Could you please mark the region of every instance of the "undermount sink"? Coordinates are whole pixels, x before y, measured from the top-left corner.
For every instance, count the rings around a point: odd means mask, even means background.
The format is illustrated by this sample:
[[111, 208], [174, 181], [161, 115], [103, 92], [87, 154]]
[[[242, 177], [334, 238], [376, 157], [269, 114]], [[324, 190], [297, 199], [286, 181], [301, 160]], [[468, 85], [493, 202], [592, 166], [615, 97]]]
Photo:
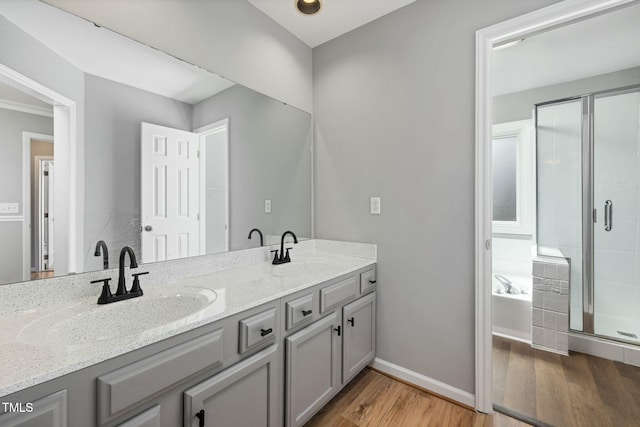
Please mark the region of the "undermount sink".
[[180, 290], [162, 289], [145, 289], [143, 297], [102, 305], [75, 304], [45, 315], [25, 326], [19, 333], [19, 338], [22, 342], [38, 345], [52, 343], [74, 345], [111, 340], [125, 337], [179, 322], [187, 322], [192, 317], [215, 302], [217, 295], [214, 291], [204, 288], [192, 286], [182, 286]]

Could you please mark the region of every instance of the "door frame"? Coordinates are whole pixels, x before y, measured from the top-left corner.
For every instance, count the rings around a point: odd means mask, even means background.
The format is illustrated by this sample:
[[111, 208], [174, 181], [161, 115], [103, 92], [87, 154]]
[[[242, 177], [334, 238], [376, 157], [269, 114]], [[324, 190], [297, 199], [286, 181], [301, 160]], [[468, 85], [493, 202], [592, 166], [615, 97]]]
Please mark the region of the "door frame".
[[22, 137], [22, 157], [23, 161], [22, 165], [22, 190], [23, 224], [22, 230], [23, 242], [23, 280], [30, 280], [32, 271], [31, 267], [32, 261], [32, 232], [33, 228], [31, 210], [31, 184], [32, 178], [31, 157], [31, 144], [33, 140], [44, 141], [54, 143], [54, 136], [50, 135], [30, 132], [23, 132]]
[[205, 147], [202, 143], [204, 137], [220, 132], [224, 132], [225, 138], [225, 164], [226, 168], [225, 183], [226, 192], [225, 197], [226, 208], [225, 213], [225, 251], [229, 252], [230, 226], [229, 222], [230, 214], [230, 174], [229, 131], [229, 119], [228, 117], [196, 129], [193, 132], [198, 134], [199, 139], [200, 161], [200, 213], [201, 217], [200, 226], [200, 251], [202, 255], [206, 255], [206, 229], [203, 225], [206, 221], [201, 220], [206, 216], [206, 203], [201, 203], [206, 200], [206, 189], [203, 183], [206, 168], [202, 167], [202, 162], [204, 158], [203, 153], [207, 153]]
[[[59, 274], [75, 273], [83, 271], [82, 245], [84, 233], [84, 197], [81, 177], [84, 170], [84, 158], [78, 155], [82, 148], [81, 143], [81, 135], [78, 135], [77, 102], [0, 63], [0, 78], [11, 86], [53, 106], [54, 135], [57, 141], [54, 147], [54, 156], [59, 166], [56, 170], [55, 187], [54, 192], [59, 195], [64, 195], [56, 205], [56, 209], [54, 213], [56, 241], [59, 246], [56, 252], [60, 254], [66, 254], [67, 263], [58, 270]], [[30, 265], [30, 249], [23, 244], [23, 265]], [[23, 214], [27, 213], [30, 208], [30, 201], [27, 205], [23, 199]], [[23, 136], [23, 187], [25, 183], [24, 175], [25, 169], [24, 154], [24, 133]], [[29, 232], [24, 233], [26, 221], [23, 219], [23, 240], [28, 239]], [[23, 280], [30, 280], [30, 276], [23, 267]]]
[[616, 8], [640, 3], [640, 0], [566, 0], [533, 12], [476, 31], [476, 76], [475, 153], [475, 319], [475, 407], [479, 412], [492, 413], [492, 334], [491, 271], [492, 205], [491, 166], [492, 95], [491, 88], [492, 46], [530, 36], [554, 27], [564, 25], [611, 11]]

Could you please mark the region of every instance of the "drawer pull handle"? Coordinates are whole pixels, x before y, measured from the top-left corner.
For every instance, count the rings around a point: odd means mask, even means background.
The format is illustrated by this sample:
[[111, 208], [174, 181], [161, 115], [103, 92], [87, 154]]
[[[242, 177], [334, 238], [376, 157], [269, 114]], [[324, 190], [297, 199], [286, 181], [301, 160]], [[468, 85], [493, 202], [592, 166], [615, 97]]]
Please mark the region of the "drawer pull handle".
[[273, 329], [271, 328], [267, 329], [261, 329], [261, 336], [263, 337], [273, 332]]
[[199, 420], [199, 427], [205, 427], [205, 413], [204, 409], [203, 409], [196, 413], [196, 416]]
[[337, 327], [333, 329], [337, 332], [338, 336], [342, 335], [341, 334], [341, 326], [337, 326]]
[[350, 323], [353, 328], [355, 325], [355, 319], [356, 318], [352, 317], [346, 321], [349, 323]]
[[302, 310], [303, 317], [304, 315], [305, 317], [311, 314], [312, 314], [312, 310]]
[[369, 280], [369, 283], [372, 284], [376, 284], [376, 280]]

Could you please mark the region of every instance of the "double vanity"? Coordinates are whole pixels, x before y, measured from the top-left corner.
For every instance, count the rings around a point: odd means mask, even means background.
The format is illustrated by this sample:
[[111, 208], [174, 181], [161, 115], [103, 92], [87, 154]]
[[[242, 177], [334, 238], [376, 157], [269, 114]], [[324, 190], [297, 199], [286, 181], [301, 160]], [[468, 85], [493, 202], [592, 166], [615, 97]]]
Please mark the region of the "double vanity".
[[[376, 273], [375, 246], [308, 239], [294, 246], [289, 264], [272, 265], [268, 247], [142, 266], [151, 273], [142, 280], [143, 296], [98, 306], [99, 285], [88, 282], [106, 274], [118, 274], [113, 270], [76, 276], [66, 280], [9, 285], [0, 288], [3, 310], [0, 314], [0, 357], [3, 369], [0, 378], [0, 426], [76, 427], [99, 426], [302, 426], [375, 357], [375, 294]], [[82, 278], [88, 285], [79, 285]]]

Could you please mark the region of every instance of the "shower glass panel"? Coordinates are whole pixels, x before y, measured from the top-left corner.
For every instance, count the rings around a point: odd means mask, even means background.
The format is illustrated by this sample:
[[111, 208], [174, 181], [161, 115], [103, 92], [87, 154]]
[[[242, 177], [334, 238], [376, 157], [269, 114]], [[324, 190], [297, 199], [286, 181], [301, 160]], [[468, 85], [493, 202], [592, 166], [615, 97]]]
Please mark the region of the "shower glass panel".
[[537, 188], [537, 242], [539, 255], [562, 256], [570, 259], [571, 272], [570, 307], [570, 327], [575, 330], [583, 330], [582, 275], [582, 100], [578, 98], [570, 100], [538, 105], [536, 109]]
[[639, 343], [640, 329], [640, 227], [639, 219], [640, 203], [640, 94], [637, 88], [634, 92], [628, 92], [598, 95], [594, 96], [593, 133], [593, 203], [598, 215], [593, 230], [594, 254], [594, 334]]

